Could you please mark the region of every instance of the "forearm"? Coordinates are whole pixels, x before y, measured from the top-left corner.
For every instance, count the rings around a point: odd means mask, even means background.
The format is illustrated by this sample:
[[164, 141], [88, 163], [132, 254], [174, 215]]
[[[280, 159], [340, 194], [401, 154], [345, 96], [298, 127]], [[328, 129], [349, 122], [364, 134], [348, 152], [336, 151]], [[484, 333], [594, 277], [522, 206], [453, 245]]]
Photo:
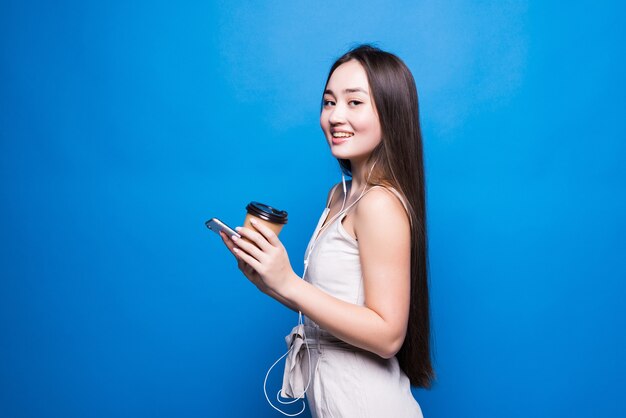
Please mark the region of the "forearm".
[[295, 310], [299, 311], [336, 337], [352, 345], [375, 353], [384, 358], [393, 357], [401, 345], [404, 335], [398, 335], [386, 321], [376, 312], [366, 306], [361, 306], [341, 300], [302, 280], [294, 274], [294, 280], [290, 280], [288, 285], [276, 292]]
[[265, 293], [269, 296], [273, 298], [288, 308], [296, 312], [298, 312], [298, 310], [296, 306], [290, 301], [285, 298], [276, 292], [270, 289], [268, 289]]

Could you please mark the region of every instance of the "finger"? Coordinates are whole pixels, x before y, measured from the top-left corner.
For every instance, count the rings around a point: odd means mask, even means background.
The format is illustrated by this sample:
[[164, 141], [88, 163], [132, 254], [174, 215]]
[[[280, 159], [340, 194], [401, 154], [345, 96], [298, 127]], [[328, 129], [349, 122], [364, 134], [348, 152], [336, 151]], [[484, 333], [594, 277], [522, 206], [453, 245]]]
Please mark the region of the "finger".
[[239, 248], [257, 260], [257, 261], [262, 262], [264, 258], [264, 252], [258, 248], [255, 244], [249, 242], [242, 238], [233, 237], [232, 239], [235, 245], [235, 248]]
[[225, 232], [223, 230], [218, 232], [221, 238], [226, 241], [232, 241], [231, 236], [230, 236]]
[[233, 253], [234, 244], [230, 238], [222, 231], [220, 231], [219, 234], [222, 239], [225, 245], [232, 254], [235, 255], [234, 251]]
[[245, 263], [251, 267], [256, 271], [260, 267], [260, 263], [254, 258], [248, 254], [244, 251], [238, 248], [234, 248], [233, 250], [238, 258], [245, 262]]
[[243, 270], [251, 269], [251, 267], [247, 264], [239, 257], [235, 251], [236, 246], [231, 238], [229, 238], [227, 234], [223, 232], [219, 232], [226, 246], [230, 252], [235, 258], [238, 267], [242, 272], [247, 273]]
[[236, 230], [240, 235], [256, 245], [260, 249], [264, 252], [270, 250], [272, 246], [265, 238], [265, 237], [258, 232], [252, 229], [244, 227], [237, 227]]
[[258, 230], [268, 243], [269, 242], [272, 246], [276, 247], [280, 246], [281, 243], [277, 236], [275, 232], [265, 225], [255, 220], [251, 220], [252, 226]]

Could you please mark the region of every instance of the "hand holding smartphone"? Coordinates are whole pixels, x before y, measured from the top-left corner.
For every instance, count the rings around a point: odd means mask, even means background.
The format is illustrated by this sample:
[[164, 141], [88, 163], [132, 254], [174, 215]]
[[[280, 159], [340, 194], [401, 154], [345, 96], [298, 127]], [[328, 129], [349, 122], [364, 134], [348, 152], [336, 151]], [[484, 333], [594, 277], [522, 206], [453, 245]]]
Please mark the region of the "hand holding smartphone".
[[[287, 212], [283, 210], [279, 210], [268, 205], [254, 201], [246, 206], [246, 216], [244, 220], [243, 227], [253, 229], [252, 222], [253, 219], [271, 230], [278, 235], [287, 222]], [[212, 218], [204, 223], [208, 228], [218, 234], [222, 231], [230, 237], [235, 236], [242, 238], [235, 230], [217, 218]], [[246, 241], [251, 242], [244, 238], [243, 238]]]

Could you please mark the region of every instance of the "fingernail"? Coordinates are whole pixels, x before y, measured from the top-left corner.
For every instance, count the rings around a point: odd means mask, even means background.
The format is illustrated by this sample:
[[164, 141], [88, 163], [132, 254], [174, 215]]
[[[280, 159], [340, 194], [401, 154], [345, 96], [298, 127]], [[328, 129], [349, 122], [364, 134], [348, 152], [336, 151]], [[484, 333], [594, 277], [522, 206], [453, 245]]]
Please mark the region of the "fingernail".
[[234, 241], [238, 240], [238, 236], [234, 235], [233, 236], [232, 234], [231, 239]]
[[253, 219], [250, 219], [250, 223], [253, 225], [256, 225], [257, 223], [257, 221]]
[[235, 228], [236, 231], [240, 231], [242, 228], [239, 226]]

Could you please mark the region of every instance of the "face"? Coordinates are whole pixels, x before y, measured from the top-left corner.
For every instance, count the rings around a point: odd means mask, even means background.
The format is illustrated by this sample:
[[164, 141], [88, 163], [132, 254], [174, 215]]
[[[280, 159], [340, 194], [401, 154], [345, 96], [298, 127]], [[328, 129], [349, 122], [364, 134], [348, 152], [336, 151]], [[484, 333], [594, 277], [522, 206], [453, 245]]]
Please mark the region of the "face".
[[320, 119], [321, 126], [334, 158], [348, 159], [354, 162], [362, 160], [367, 157], [381, 141], [382, 134], [380, 124], [371, 93], [365, 70], [357, 60], [351, 60], [337, 67], [329, 79], [323, 98], [323, 107]]

